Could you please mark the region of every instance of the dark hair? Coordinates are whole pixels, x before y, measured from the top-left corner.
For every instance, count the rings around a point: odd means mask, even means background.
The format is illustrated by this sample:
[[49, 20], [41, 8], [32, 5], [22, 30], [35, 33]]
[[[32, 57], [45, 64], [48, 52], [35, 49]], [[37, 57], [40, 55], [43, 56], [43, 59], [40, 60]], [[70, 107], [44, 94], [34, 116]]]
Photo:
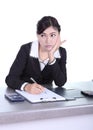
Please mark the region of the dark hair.
[[37, 34], [39, 34], [43, 33], [44, 30], [51, 26], [58, 30], [59, 34], [61, 30], [61, 28], [56, 18], [55, 18], [51, 16], [45, 16], [39, 20], [37, 24]]

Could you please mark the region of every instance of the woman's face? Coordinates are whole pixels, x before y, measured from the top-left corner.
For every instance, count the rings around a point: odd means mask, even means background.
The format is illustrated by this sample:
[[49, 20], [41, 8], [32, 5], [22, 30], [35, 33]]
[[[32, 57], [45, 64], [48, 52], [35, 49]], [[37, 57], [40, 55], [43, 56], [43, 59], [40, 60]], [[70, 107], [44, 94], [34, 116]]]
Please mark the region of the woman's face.
[[60, 35], [57, 29], [56, 29], [51, 26], [52, 27], [50, 27], [45, 30], [44, 31], [44, 32], [38, 35], [37, 34], [39, 45], [40, 43], [40, 49], [43, 51], [49, 51], [53, 48], [56, 43], [58, 36]]

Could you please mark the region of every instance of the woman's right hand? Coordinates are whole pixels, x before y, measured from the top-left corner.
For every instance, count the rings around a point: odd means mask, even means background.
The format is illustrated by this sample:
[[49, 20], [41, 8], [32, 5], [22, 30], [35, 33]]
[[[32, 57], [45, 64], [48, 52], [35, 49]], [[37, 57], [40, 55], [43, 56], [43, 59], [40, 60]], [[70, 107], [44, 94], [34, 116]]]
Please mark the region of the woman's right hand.
[[44, 87], [36, 83], [32, 83], [34, 84], [28, 84], [24, 87], [24, 91], [25, 91], [32, 94], [38, 94], [42, 93], [45, 89]]

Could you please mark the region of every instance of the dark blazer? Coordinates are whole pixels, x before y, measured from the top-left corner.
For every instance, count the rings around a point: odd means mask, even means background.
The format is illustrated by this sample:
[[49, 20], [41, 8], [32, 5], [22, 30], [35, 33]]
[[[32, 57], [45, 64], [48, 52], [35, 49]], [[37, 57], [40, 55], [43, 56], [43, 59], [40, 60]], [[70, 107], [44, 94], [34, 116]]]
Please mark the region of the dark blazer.
[[23, 83], [27, 82], [29, 83], [33, 83], [32, 79], [31, 81], [31, 76], [37, 83], [41, 84], [45, 84], [52, 83], [53, 80], [57, 86], [63, 86], [65, 83], [67, 79], [66, 68], [66, 52], [65, 48], [60, 47], [59, 50], [61, 58], [57, 58], [55, 63], [52, 65], [47, 64], [43, 70], [41, 72], [40, 67], [40, 65], [38, 59], [39, 58], [32, 57], [29, 55], [32, 43], [31, 41], [30, 43], [29, 43], [22, 45], [13, 63], [11, 67], [8, 75], [7, 76], [5, 80], [7, 85], [12, 88], [15, 89], [20, 89]]

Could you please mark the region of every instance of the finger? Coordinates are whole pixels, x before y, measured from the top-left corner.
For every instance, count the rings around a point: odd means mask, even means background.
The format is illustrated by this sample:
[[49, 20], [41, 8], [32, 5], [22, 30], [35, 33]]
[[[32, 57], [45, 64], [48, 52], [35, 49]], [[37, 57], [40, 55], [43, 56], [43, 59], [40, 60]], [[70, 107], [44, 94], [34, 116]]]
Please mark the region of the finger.
[[62, 42], [61, 40], [61, 44], [65, 43], [66, 41], [67, 40], [63, 40]]
[[43, 92], [40, 88], [36, 88], [35, 90], [35, 94], [39, 94]]
[[42, 90], [43, 90], [45, 89], [46, 88], [41, 85], [38, 85], [37, 87]]
[[42, 91], [38, 88], [34, 88], [33, 90], [32, 88], [31, 94], [40, 94]]
[[45, 88], [41, 86], [36, 87], [42, 92], [46, 89]]
[[37, 93], [35, 94], [40, 93], [44, 91], [44, 87], [36, 83], [35, 82], [33, 89], [34, 93]]
[[34, 92], [34, 94], [40, 94], [41, 93], [40, 89], [37, 88]]

